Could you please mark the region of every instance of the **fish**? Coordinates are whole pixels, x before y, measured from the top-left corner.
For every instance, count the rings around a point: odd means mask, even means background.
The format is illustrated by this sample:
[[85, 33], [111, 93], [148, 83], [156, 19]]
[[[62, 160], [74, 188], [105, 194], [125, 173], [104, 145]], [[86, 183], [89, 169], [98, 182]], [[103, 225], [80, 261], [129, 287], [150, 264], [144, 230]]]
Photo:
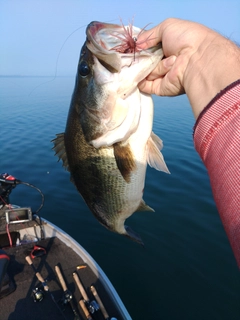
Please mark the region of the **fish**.
[[163, 57], [161, 42], [156, 46], [143, 51], [137, 38], [143, 30], [130, 24], [126, 26], [93, 21], [86, 27], [86, 40], [81, 49], [75, 83], [64, 133], [57, 134], [53, 141], [55, 153], [62, 161], [64, 166], [70, 173], [71, 179], [90, 210], [100, 223], [110, 231], [123, 235], [143, 245], [142, 237], [124, 223], [135, 211], [155, 211], [143, 201], [143, 195], [147, 164], [156, 169], [169, 173], [161, 151], [163, 144], [161, 139], [152, 132], [153, 118], [153, 102], [151, 96], [139, 91], [138, 85], [156, 66]]

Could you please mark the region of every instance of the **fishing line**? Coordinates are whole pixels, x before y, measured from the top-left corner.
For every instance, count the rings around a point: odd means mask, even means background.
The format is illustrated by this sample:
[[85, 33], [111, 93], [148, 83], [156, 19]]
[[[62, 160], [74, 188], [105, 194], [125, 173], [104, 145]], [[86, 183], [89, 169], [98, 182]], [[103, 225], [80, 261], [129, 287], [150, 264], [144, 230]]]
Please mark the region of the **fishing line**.
[[9, 224], [6, 224], [6, 231], [8, 236], [9, 242], [10, 247], [12, 247], [12, 240], [11, 235], [9, 229]]
[[42, 208], [44, 204], [44, 196], [41, 190], [35, 186], [29, 183], [21, 181], [22, 180], [18, 180], [18, 184], [22, 184], [30, 187], [37, 190], [41, 195], [42, 199], [41, 205], [39, 207], [34, 213], [34, 214], [38, 214], [38, 213]]
[[33, 213], [37, 216], [39, 220], [39, 224], [41, 235], [41, 239], [44, 239], [44, 233], [42, 223], [41, 216], [40, 218], [39, 212], [42, 208], [44, 204], [44, 196], [41, 190], [35, 186], [29, 183], [21, 181], [22, 180], [18, 180], [18, 183], [21, 184], [28, 186], [36, 190], [41, 194], [42, 200], [41, 204], [38, 209], [34, 212]]
[[[28, 96], [29, 96], [39, 87], [43, 85], [51, 82], [55, 80], [57, 76], [57, 72], [59, 59], [62, 51], [66, 43], [73, 34], [79, 30], [87, 26], [89, 24], [86, 24], [79, 27], [69, 34], [65, 40], [64, 41], [58, 53], [55, 66], [55, 71], [54, 75], [52, 79], [45, 82], [41, 83], [32, 89]], [[117, 20], [118, 19], [114, 19], [107, 21], [107, 23], [112, 22]]]
[[45, 82], [41, 83], [32, 89], [33, 90], [29, 93], [29, 97], [31, 95], [34, 90], [43, 85], [51, 82], [55, 80], [57, 76], [58, 60], [59, 62], [60, 55], [65, 45], [68, 40], [75, 32], [84, 27], [86, 27], [86, 25], [84, 25], [76, 29], [71, 33], [70, 33], [64, 41], [58, 53], [55, 66], [55, 71], [54, 75], [52, 79]]

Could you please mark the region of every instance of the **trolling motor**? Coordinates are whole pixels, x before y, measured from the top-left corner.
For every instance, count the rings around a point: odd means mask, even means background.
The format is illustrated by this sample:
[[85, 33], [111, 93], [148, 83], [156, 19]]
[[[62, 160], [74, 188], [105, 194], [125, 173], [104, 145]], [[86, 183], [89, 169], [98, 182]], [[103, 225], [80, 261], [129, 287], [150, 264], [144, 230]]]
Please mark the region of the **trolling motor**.
[[10, 202], [9, 197], [12, 191], [20, 181], [11, 175], [10, 175], [7, 173], [3, 173], [1, 174], [0, 175], [0, 217], [2, 217], [2, 220], [5, 216], [7, 218], [6, 221], [9, 225], [11, 219], [10, 216], [10, 211], [6, 216], [6, 210], [11, 208], [10, 204], [9, 206]]
[[6, 219], [7, 224], [24, 222], [32, 220], [32, 212], [30, 208], [28, 207], [24, 208], [22, 207], [18, 207], [14, 206], [14, 209], [10, 204], [9, 197], [12, 191], [18, 184], [22, 184], [26, 185], [35, 189], [41, 194], [42, 198], [42, 202], [40, 206], [36, 212], [33, 213], [37, 215], [40, 210], [42, 209], [44, 202], [44, 196], [41, 191], [41, 190], [36, 187], [30, 183], [24, 182], [7, 173], [4, 173], [0, 174], [0, 216], [2, 215], [1, 212], [5, 213]]
[[[44, 204], [44, 196], [40, 189], [29, 183], [22, 181], [7, 173], [2, 173], [0, 176], [0, 224], [6, 224], [6, 225], [22, 223], [31, 221], [33, 218], [33, 214], [39, 218], [39, 224], [41, 236], [41, 239], [44, 239], [44, 234], [41, 217], [40, 218], [39, 212], [42, 208]], [[19, 184], [25, 185], [35, 189], [41, 194], [42, 200], [40, 205], [38, 209], [33, 213], [30, 207], [20, 207], [15, 205], [11, 205], [9, 198], [12, 190]]]
[[7, 173], [3, 173], [1, 174], [0, 175], [0, 209], [7, 204], [9, 204], [9, 196], [11, 192], [16, 186], [19, 182], [20, 184], [20, 180], [18, 180], [14, 177], [10, 175]]

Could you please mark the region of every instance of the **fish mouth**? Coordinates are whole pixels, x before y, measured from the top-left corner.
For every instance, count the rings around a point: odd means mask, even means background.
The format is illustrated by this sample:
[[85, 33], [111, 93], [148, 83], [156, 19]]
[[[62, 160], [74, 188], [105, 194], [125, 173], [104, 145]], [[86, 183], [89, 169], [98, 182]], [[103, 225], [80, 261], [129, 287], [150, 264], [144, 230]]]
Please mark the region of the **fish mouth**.
[[[104, 29], [105, 30], [111, 30], [111, 31], [115, 29], [119, 29], [121, 28], [119, 25], [106, 23], [101, 22], [97, 21], [92, 21], [92, 22], [88, 24], [86, 31], [87, 36], [90, 41], [95, 41], [96, 35], [97, 37], [98, 32]], [[106, 49], [110, 49], [108, 48], [106, 47]]]
[[86, 44], [88, 49], [106, 66], [109, 71], [114, 72], [120, 72], [121, 68], [123, 65], [123, 61], [125, 59], [126, 65], [135, 61], [135, 54], [137, 59], [143, 56], [149, 56], [158, 50], [162, 48], [161, 43], [151, 48], [143, 50], [136, 40], [138, 36], [143, 30], [140, 29], [130, 24], [129, 26], [105, 23], [96, 21], [92, 21], [86, 28], [87, 42]]
[[96, 21], [92, 21], [87, 27], [86, 31], [87, 39], [95, 45], [97, 47], [102, 49], [100, 50], [107, 50], [108, 54], [110, 50], [111, 50], [117, 45], [119, 45], [121, 40], [119, 37], [116, 37], [117, 34], [119, 34], [123, 33], [123, 29], [122, 26], [115, 24], [104, 23]]
[[121, 60], [121, 56], [114, 51], [110, 50], [115, 46], [112, 43], [112, 39], [114, 42], [114, 37], [111, 35], [112, 31], [120, 28], [119, 25], [104, 23], [96, 21], [93, 21], [88, 25], [86, 30], [87, 40], [86, 44], [88, 48], [92, 53], [109, 71], [113, 73], [117, 73], [121, 71], [122, 64]]

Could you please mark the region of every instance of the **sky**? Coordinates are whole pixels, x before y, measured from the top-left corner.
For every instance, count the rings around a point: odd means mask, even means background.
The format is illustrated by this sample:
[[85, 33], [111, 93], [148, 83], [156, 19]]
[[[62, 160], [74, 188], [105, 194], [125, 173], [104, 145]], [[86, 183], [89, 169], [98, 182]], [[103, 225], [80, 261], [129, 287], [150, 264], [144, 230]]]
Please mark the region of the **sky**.
[[141, 28], [150, 23], [149, 28], [153, 27], [165, 19], [171, 17], [185, 19], [201, 23], [240, 43], [240, 0], [234, 0], [122, 0], [118, 1], [108, 0], [0, 0], [0, 75], [37, 76], [75, 76], [77, 65], [81, 48], [85, 40], [85, 31], [87, 24], [94, 20], [119, 24], [121, 18], [125, 25], [134, 18], [134, 25]]

